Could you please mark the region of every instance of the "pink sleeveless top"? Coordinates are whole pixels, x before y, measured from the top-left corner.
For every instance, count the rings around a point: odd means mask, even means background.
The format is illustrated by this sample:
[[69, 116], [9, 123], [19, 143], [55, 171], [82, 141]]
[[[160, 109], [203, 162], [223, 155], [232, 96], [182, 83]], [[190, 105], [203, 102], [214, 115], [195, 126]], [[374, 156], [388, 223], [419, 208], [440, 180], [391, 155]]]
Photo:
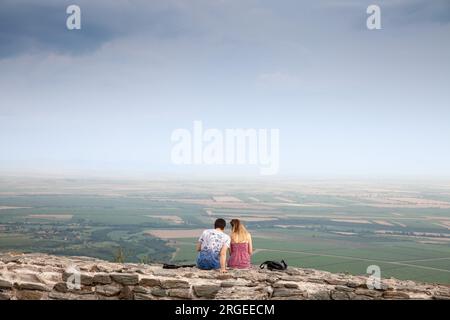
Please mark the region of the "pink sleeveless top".
[[228, 263], [228, 267], [233, 268], [249, 268], [251, 267], [250, 256], [248, 252], [248, 243], [231, 243], [230, 251], [231, 251], [230, 257]]

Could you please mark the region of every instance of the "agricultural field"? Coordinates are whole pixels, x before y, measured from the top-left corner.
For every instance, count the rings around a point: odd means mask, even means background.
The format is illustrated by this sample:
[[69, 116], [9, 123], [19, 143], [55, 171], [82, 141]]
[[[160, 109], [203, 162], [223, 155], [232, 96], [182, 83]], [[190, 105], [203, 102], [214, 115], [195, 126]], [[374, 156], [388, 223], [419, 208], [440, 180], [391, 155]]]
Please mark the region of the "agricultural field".
[[202, 230], [211, 227], [215, 219], [220, 217], [229, 220], [239, 217], [253, 234], [255, 251], [253, 259], [255, 266], [266, 260], [285, 260], [289, 265], [338, 272], [365, 274], [369, 265], [378, 265], [381, 269], [382, 277], [387, 277], [450, 284], [450, 181], [387, 181], [382, 182], [342, 181], [249, 181], [245, 182], [221, 181], [177, 181], [169, 180], [147, 181], [130, 181], [75, 179], [0, 178], [0, 251], [44, 252], [62, 255], [85, 255], [113, 261], [195, 263], [195, 244]]

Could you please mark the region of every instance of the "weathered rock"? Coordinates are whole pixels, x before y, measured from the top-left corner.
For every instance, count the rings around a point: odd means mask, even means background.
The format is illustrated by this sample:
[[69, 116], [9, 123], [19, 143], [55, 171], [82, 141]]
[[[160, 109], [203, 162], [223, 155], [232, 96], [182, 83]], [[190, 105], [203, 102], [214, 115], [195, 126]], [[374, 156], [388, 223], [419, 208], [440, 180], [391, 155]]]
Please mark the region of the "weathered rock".
[[132, 291], [134, 292], [132, 293], [140, 293], [147, 294], [151, 293], [151, 288], [147, 287], [139, 286], [140, 285], [133, 287]]
[[232, 276], [234, 275], [228, 274], [218, 274], [216, 277], [216, 279], [221, 280], [227, 280], [235, 278]]
[[121, 289], [119, 286], [111, 285], [99, 285], [97, 286], [96, 287], [95, 292], [101, 295], [105, 296], [110, 297], [118, 295], [121, 293]]
[[81, 273], [80, 276], [80, 281], [82, 285], [86, 285], [88, 286], [93, 284], [93, 276], [89, 274], [85, 273]]
[[317, 278], [315, 277], [313, 278], [307, 278], [306, 282], [307, 281], [311, 283], [322, 284], [326, 283], [325, 282], [325, 279], [321, 278]]
[[332, 279], [325, 279], [324, 282], [331, 285], [346, 285], [347, 283], [347, 281], [343, 280], [336, 279], [330, 278]]
[[67, 283], [65, 282], [58, 282], [60, 283], [56, 283], [53, 287], [53, 291], [59, 292], [62, 293], [74, 293], [77, 295], [84, 295], [91, 294], [95, 291], [95, 287], [85, 286], [76, 287], [76, 286], [69, 288], [67, 287]]
[[168, 296], [171, 297], [179, 298], [184, 299], [192, 299], [192, 295], [189, 289], [169, 289], [168, 292]]
[[357, 295], [363, 295], [368, 296], [373, 298], [377, 298], [382, 296], [382, 293], [378, 291], [375, 290], [365, 289], [358, 288], [353, 292]]
[[221, 283], [221, 287], [225, 288], [229, 288], [234, 287], [234, 281], [224, 281], [222, 282]]
[[12, 282], [7, 280], [1, 279], [0, 280], [0, 289], [4, 288], [8, 289], [12, 288], [13, 284]]
[[375, 288], [375, 290], [384, 291], [391, 289], [392, 290], [393, 288], [389, 286], [390, 285], [384, 283], [380, 283], [379, 287], [377, 288]]
[[75, 284], [75, 275], [73, 273], [69, 273], [65, 271], [63, 271], [62, 274], [62, 280], [64, 283], [68, 283], [69, 282], [73, 284], [74, 286]]
[[118, 296], [114, 296], [110, 297], [100, 295], [96, 295], [96, 299], [99, 300], [119, 300], [119, 297]]
[[77, 296], [73, 294], [60, 292], [59, 292], [54, 291], [50, 292], [48, 296], [50, 299], [59, 300], [73, 300], [77, 298]]
[[0, 290], [0, 301], [3, 300], [9, 300], [11, 299], [13, 294], [12, 291], [8, 291]]
[[92, 280], [93, 284], [111, 284], [112, 281], [110, 275], [106, 273], [95, 273]]
[[56, 283], [53, 288], [53, 290], [57, 291], [58, 292], [64, 293], [68, 292], [67, 284], [64, 282], [59, 282], [61, 283]]
[[267, 298], [271, 298], [273, 295], [273, 291], [274, 291], [272, 287], [268, 286], [266, 286], [263, 290], [264, 293], [266, 294]]
[[272, 283], [272, 287], [275, 288], [283, 288], [285, 287], [283, 283], [279, 282], [274, 282], [276, 283]]
[[144, 277], [139, 281], [139, 285], [142, 286], [150, 287], [159, 286], [161, 285], [161, 280], [153, 277]]
[[351, 288], [366, 287], [366, 285], [360, 282], [349, 280], [351, 281], [347, 281], [345, 285]]
[[[149, 265], [125, 263], [113, 263], [85, 257], [63, 257], [36, 253], [17, 255], [6, 264], [0, 261], [0, 299], [74, 299], [78, 300], [157, 299], [236, 299], [247, 300], [270, 299], [282, 300], [327, 299], [341, 300], [368, 299], [448, 299], [450, 295], [450, 287], [443, 285], [421, 283], [391, 279], [382, 279], [382, 289], [372, 290], [367, 289], [367, 277], [344, 274], [336, 274], [311, 269], [291, 268], [284, 272], [277, 272], [256, 269], [244, 270], [230, 270], [224, 275], [215, 270], [203, 271], [194, 268], [167, 270], [158, 265]], [[74, 283], [76, 276], [72, 268], [80, 271], [81, 288], [67, 286]], [[71, 283], [67, 282], [70, 276]]]
[[[159, 269], [161, 270], [154, 270], [153, 273], [154, 276], [165, 277], [176, 277], [177, 275], [177, 271], [175, 270]], [[200, 275], [199, 276], [200, 278]]]
[[272, 297], [271, 300], [306, 300], [308, 299], [304, 296], [298, 295], [294, 296], [280, 297]]
[[381, 295], [386, 299], [409, 299], [410, 297], [407, 293], [399, 291], [386, 291]]
[[214, 298], [221, 288], [217, 285], [195, 285], [197, 286], [193, 286], [193, 288], [194, 292], [197, 297], [209, 298], [210, 299]]
[[79, 275], [80, 279], [80, 284], [88, 286], [92, 285], [93, 276], [91, 274], [84, 272], [80, 272], [74, 273], [76, 272], [71, 272], [64, 270], [64, 272], [62, 274], [62, 280], [65, 282], [70, 279], [68, 278], [76, 279]]
[[450, 286], [445, 289], [442, 289], [435, 291], [435, 295], [438, 296], [445, 297], [449, 297], [450, 299]]
[[272, 297], [285, 297], [300, 296], [305, 297], [305, 292], [301, 290], [295, 289], [277, 288], [273, 291]]
[[[280, 280], [280, 278], [278, 277], [270, 276], [266, 278], [266, 282], [272, 284]], [[288, 279], [287, 277], [286, 279]]]
[[139, 282], [139, 278], [138, 274], [117, 273], [113, 273], [112, 275], [111, 273], [111, 278], [116, 282], [117, 282], [123, 285], [137, 285]]
[[217, 279], [217, 274], [210, 273], [210, 272], [203, 271], [197, 275], [199, 276], [197, 277], [204, 279], [209, 279], [214, 280], [212, 279]]
[[50, 291], [50, 290], [46, 285], [39, 283], [28, 283], [25, 282], [21, 283], [16, 283], [15, 287], [16, 286], [19, 290], [29, 290], [46, 291]]
[[373, 300], [373, 298], [365, 295], [354, 295], [352, 299], [353, 300]]
[[87, 295], [76, 296], [76, 299], [79, 300], [98, 300], [98, 296], [97, 296], [94, 294], [85, 294]]
[[320, 290], [322, 291], [313, 292], [315, 293], [308, 294], [308, 299], [315, 300], [329, 300], [331, 299], [330, 294], [331, 293], [327, 290]]
[[300, 286], [296, 283], [288, 282], [283, 285], [287, 288], [294, 289], [298, 289], [299, 287]]
[[300, 270], [289, 267], [286, 271], [287, 274], [291, 276], [299, 275], [303, 274]]
[[161, 280], [161, 287], [165, 289], [180, 288], [189, 288], [190, 286], [189, 282], [182, 280], [172, 279], [168, 279], [170, 280]]
[[74, 293], [66, 293], [53, 291], [48, 294], [48, 298], [54, 300], [98, 300], [98, 297], [94, 294], [91, 293], [89, 294], [78, 295]]
[[354, 291], [354, 288], [352, 288], [345, 286], [337, 285], [339, 286], [335, 286], [335, 290], [339, 291], [352, 292]]
[[243, 279], [235, 279], [231, 280], [228, 280], [221, 282], [221, 286], [224, 287], [233, 287], [244, 286], [249, 287], [250, 281]]
[[22, 255], [21, 254], [17, 255], [9, 254], [4, 255], [0, 256], [0, 261], [1, 261], [6, 264], [13, 262], [18, 263], [22, 262], [20, 261], [22, 257]]
[[121, 290], [119, 295], [119, 299], [126, 300], [133, 300], [134, 296], [134, 294], [131, 289], [127, 286], [124, 286]]
[[151, 292], [152, 295], [158, 297], [166, 297], [167, 295], [167, 291], [158, 287], [156, 287], [152, 289]]
[[195, 274], [191, 272], [187, 273], [186, 273], [182, 275], [183, 277], [187, 278], [191, 278], [195, 276]]
[[134, 295], [134, 299], [137, 300], [155, 300], [155, 297], [150, 294], [139, 293], [135, 293]]
[[19, 290], [18, 292], [17, 290], [16, 296], [18, 300], [40, 300], [43, 296], [43, 292], [34, 290]]
[[273, 283], [272, 286], [274, 288], [283, 288], [298, 289], [299, 287], [300, 286], [296, 283], [295, 282], [279, 281], [280, 282]]
[[336, 300], [350, 300], [351, 298], [351, 297], [349, 293], [350, 292], [342, 291], [333, 290], [332, 292], [331, 290], [331, 299]]

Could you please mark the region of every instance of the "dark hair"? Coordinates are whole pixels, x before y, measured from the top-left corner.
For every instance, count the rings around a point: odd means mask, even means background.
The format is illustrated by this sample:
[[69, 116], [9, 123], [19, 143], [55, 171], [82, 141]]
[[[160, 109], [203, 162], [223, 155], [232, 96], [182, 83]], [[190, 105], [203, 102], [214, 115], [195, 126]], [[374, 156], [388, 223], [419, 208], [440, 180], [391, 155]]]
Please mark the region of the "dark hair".
[[226, 225], [226, 221], [224, 219], [220, 218], [216, 220], [214, 224], [214, 228], [219, 228], [223, 230], [224, 230]]

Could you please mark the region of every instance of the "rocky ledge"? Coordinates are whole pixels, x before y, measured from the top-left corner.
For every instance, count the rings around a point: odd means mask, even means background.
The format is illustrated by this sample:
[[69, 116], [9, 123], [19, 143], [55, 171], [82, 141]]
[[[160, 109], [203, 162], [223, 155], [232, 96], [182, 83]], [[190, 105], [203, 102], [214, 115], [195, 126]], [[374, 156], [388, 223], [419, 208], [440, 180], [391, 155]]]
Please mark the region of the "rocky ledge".
[[317, 299], [325, 300], [332, 299], [338, 300], [373, 299], [450, 299], [450, 286], [389, 279], [382, 279], [380, 289], [367, 289], [367, 277], [332, 273], [310, 269], [294, 268], [289, 267], [286, 271], [271, 271], [255, 268], [251, 270], [232, 270], [224, 274], [214, 271], [203, 271], [196, 268], [164, 269], [159, 265], [134, 264], [130, 263], [113, 263], [86, 257], [65, 257], [42, 254], [23, 254], [5, 253], [0, 255], [0, 300], [43, 299], [71, 299], [88, 300], [111, 299], [137, 299], [145, 300], [168, 299]]

